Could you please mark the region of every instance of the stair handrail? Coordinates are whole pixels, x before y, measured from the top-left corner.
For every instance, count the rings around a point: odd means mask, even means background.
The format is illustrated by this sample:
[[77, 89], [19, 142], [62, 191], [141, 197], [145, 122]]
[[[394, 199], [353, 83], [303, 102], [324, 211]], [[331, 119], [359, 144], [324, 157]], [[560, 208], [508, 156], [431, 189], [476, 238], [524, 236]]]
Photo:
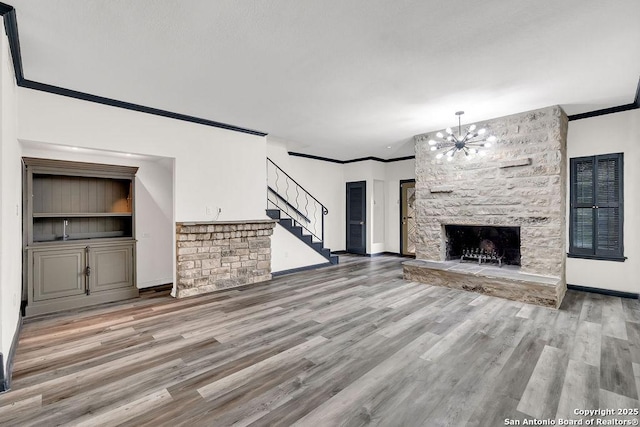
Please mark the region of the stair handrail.
[[311, 221], [307, 216], [302, 213], [299, 209], [294, 206], [287, 200], [275, 190], [275, 189], [268, 185], [267, 187], [269, 191], [273, 193], [276, 197], [284, 203], [296, 213], [296, 215], [297, 215], [303, 219], [308, 223], [312, 222]]
[[274, 165], [274, 166], [292, 181], [306, 193], [314, 200], [323, 208], [323, 214], [326, 215], [328, 214], [328, 209], [318, 200], [307, 190], [288, 174], [269, 158], [267, 156], [267, 161]]
[[[329, 213], [328, 208], [315, 197], [286, 172], [275, 163], [271, 159], [267, 157], [267, 193], [272, 192], [276, 197], [284, 202], [287, 207], [292, 207], [295, 214], [307, 222], [309, 225], [302, 224], [299, 220], [293, 217], [288, 211], [284, 210], [274, 201], [267, 196], [267, 204], [271, 204], [277, 207], [284, 213], [290, 217], [313, 236], [324, 243], [324, 217]], [[321, 231], [319, 236], [316, 227], [317, 222], [311, 223], [308, 217], [309, 214], [305, 215], [301, 213], [298, 202], [298, 198], [300, 194], [299, 190], [302, 190], [304, 196], [314, 201], [320, 208], [320, 224]], [[276, 184], [276, 188], [269, 186], [269, 163], [275, 167]], [[284, 176], [287, 187], [284, 191], [284, 196], [280, 194], [277, 185], [279, 173]], [[289, 200], [289, 180], [295, 185], [296, 196], [295, 199], [296, 207]], [[307, 203], [305, 210], [309, 203], [309, 199], [306, 199]], [[313, 226], [313, 232], [311, 229]]]

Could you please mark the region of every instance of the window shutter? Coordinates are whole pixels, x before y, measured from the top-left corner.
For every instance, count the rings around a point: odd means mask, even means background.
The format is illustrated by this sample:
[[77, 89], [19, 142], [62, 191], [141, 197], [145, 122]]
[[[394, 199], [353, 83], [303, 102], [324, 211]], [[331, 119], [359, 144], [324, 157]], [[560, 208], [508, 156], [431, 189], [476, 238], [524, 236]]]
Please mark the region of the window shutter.
[[593, 159], [583, 159], [576, 161], [575, 167], [576, 170], [575, 175], [575, 179], [574, 183], [576, 192], [576, 202], [581, 205], [593, 205], [594, 197], [593, 185], [594, 173], [594, 164]]
[[621, 169], [622, 158], [620, 153], [615, 155], [599, 156], [597, 158], [596, 178], [597, 234], [595, 249], [595, 254], [603, 256], [622, 256], [622, 237], [620, 203], [622, 198], [621, 185]]
[[594, 252], [593, 243], [595, 230], [594, 229], [594, 210], [593, 208], [595, 199], [594, 190], [594, 178], [595, 166], [593, 157], [572, 159], [571, 163], [571, 214], [570, 219], [571, 223], [570, 234], [570, 251], [575, 254], [592, 255]]
[[623, 208], [622, 197], [623, 157], [622, 153], [612, 154], [571, 159], [571, 187], [570, 238], [570, 254], [592, 256], [605, 258], [623, 258]]

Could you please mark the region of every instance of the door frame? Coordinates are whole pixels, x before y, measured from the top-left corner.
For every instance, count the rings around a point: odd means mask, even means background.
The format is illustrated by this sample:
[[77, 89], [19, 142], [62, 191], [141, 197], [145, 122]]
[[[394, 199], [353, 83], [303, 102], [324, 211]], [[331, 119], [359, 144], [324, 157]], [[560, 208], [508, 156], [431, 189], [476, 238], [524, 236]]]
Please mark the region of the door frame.
[[[366, 219], [368, 210], [367, 207], [367, 180], [361, 180], [359, 181], [352, 181], [346, 182], [345, 187], [345, 224], [346, 228], [345, 233], [345, 249], [347, 253], [359, 255], [367, 255], [367, 228], [368, 224]], [[364, 218], [363, 243], [363, 253], [353, 252], [349, 251], [349, 215], [350, 211], [349, 202], [349, 194], [347, 190], [349, 185], [350, 184], [363, 184], [363, 191], [364, 209], [363, 214]]]
[[403, 254], [403, 245], [404, 241], [403, 236], [402, 211], [403, 205], [403, 200], [402, 185], [408, 183], [414, 183], [417, 181], [414, 179], [403, 179], [405, 180], [400, 180], [399, 185], [399, 231], [400, 240], [399, 253], [400, 256], [411, 258], [415, 258], [415, 254], [413, 255], [407, 255]]

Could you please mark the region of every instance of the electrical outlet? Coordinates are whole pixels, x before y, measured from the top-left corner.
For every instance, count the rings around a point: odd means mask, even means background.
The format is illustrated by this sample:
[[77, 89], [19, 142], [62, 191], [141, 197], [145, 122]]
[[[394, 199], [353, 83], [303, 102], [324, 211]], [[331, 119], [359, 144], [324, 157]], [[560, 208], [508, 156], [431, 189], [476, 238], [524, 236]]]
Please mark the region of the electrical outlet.
[[213, 208], [210, 206], [206, 206], [205, 210], [205, 214], [208, 216], [212, 216], [213, 214]]
[[150, 238], [150, 236], [151, 236], [149, 232], [143, 232], [141, 236], [143, 238]]

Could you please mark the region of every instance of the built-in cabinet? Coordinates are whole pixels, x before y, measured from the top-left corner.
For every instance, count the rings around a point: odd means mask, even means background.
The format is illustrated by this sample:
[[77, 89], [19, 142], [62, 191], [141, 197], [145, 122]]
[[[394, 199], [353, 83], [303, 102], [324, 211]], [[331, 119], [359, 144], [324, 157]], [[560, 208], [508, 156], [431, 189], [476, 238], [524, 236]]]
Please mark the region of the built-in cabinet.
[[24, 217], [25, 249], [24, 264], [26, 315], [42, 314], [139, 296], [135, 281], [134, 189], [136, 168], [131, 167], [30, 158], [24, 158]]

